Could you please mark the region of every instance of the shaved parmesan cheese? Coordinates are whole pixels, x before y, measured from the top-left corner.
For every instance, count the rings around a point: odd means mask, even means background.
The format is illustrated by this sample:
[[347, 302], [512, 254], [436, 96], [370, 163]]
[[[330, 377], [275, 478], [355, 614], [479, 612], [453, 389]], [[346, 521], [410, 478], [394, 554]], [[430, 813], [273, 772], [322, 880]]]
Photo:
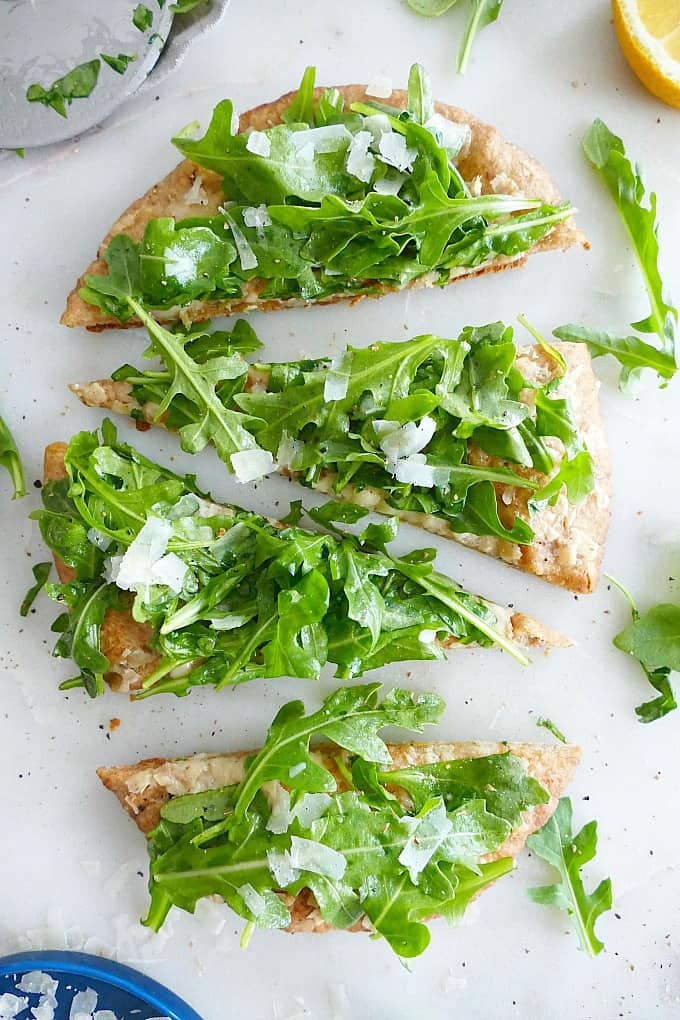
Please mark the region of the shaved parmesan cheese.
[[192, 243], [192, 247], [190, 251], [178, 245], [171, 245], [165, 248], [163, 255], [165, 262], [164, 269], [165, 275], [176, 280], [180, 285], [184, 285], [196, 276], [196, 266], [198, 262], [206, 252], [208, 247], [208, 241], [199, 238]]
[[3, 1020], [6, 1018], [13, 1018], [28, 1008], [28, 999], [24, 997], [19, 997], [9, 993], [3, 993], [0, 997], [0, 1017]]
[[393, 89], [391, 78], [383, 74], [377, 74], [374, 78], [366, 87], [366, 95], [376, 98], [388, 98], [392, 95]]
[[414, 454], [399, 459], [395, 462], [388, 462], [387, 469], [399, 482], [430, 488], [440, 483], [436, 482], [435, 468], [427, 464], [427, 460], [424, 454]]
[[418, 638], [421, 643], [428, 644], [432, 644], [436, 640], [437, 632], [431, 629], [424, 629], [419, 633]]
[[286, 850], [282, 851], [276, 850], [271, 850], [267, 852], [268, 866], [279, 888], [283, 889], [287, 886], [295, 882], [300, 876], [300, 871], [292, 866], [290, 853]]
[[373, 187], [373, 189], [377, 194], [397, 196], [408, 176], [402, 173], [397, 173], [393, 176], [387, 176], [376, 181]]
[[453, 825], [447, 815], [444, 803], [442, 799], [425, 814], [418, 818], [406, 816], [402, 819], [410, 831], [409, 838], [398, 858], [399, 862], [408, 869], [411, 881], [417, 884], [418, 877], [442, 844], [452, 833]]
[[[414, 422], [408, 422], [395, 430], [389, 431], [380, 438], [379, 445], [390, 461], [396, 461], [400, 458], [408, 457], [413, 454], [419, 453], [428, 445], [436, 430], [435, 420], [425, 415], [417, 426]], [[376, 422], [373, 422], [374, 430], [376, 429]]]
[[111, 545], [112, 539], [107, 536], [94, 527], [93, 527], [88, 530], [87, 535], [88, 541], [93, 545], [103, 551], [105, 551]]
[[345, 857], [339, 852], [323, 844], [296, 836], [291, 836], [290, 862], [293, 867], [302, 871], [307, 871], [337, 880], [342, 878], [345, 872], [347, 864]]
[[515, 195], [519, 193], [519, 188], [516, 182], [505, 173], [500, 173], [493, 178], [490, 182], [491, 191], [496, 194], [506, 194]]
[[452, 121], [438, 113], [434, 113], [424, 125], [433, 135], [438, 142], [446, 149], [449, 155], [455, 156], [469, 147], [471, 136], [470, 126]]
[[296, 470], [304, 452], [305, 446], [304, 441], [294, 439], [284, 430], [277, 452], [276, 461], [279, 469], [285, 469]]
[[123, 557], [112, 557], [110, 563], [110, 577], [120, 589], [138, 591], [151, 585], [168, 585], [176, 594], [180, 592], [188, 569], [187, 565], [174, 553], [164, 555], [169, 540], [172, 534], [172, 526], [168, 521], [151, 515], [147, 520]]
[[300, 131], [292, 133], [292, 142], [298, 150], [305, 148], [311, 144], [315, 153], [323, 154], [335, 152], [350, 142], [352, 135], [343, 124], [330, 124], [315, 128]]
[[347, 394], [352, 360], [352, 351], [345, 351], [343, 354], [331, 361], [325, 381], [324, 388], [324, 401], [330, 401], [341, 400], [345, 398]]
[[303, 828], [309, 828], [313, 822], [319, 819], [324, 815], [331, 803], [331, 798], [328, 794], [322, 793], [306, 793], [295, 806], [292, 813], [299, 821]]
[[243, 900], [246, 906], [257, 919], [264, 911], [266, 907], [266, 901], [249, 882], [237, 888], [237, 891]]
[[298, 150], [297, 155], [300, 160], [305, 163], [311, 163], [314, 159], [315, 151], [312, 142], [308, 142]]
[[265, 204], [262, 204], [257, 207], [245, 207], [243, 210], [243, 218], [244, 224], [248, 227], [254, 227], [260, 230], [266, 227], [271, 226], [272, 222], [271, 217]]
[[472, 196], [477, 197], [482, 194], [482, 180], [480, 175], [477, 175], [473, 180], [468, 183], [468, 187], [469, 191]]
[[196, 174], [194, 178], [191, 186], [187, 191], [183, 199], [187, 205], [199, 205], [204, 206], [208, 204], [208, 197], [203, 186], [203, 180], [201, 174]]
[[363, 122], [363, 126], [366, 130], [371, 132], [375, 144], [377, 144], [382, 134], [389, 133], [392, 129], [390, 121], [386, 114], [382, 113], [376, 113], [376, 114], [365, 117]]
[[238, 483], [244, 483], [259, 480], [264, 476], [275, 471], [277, 466], [270, 452], [259, 448], [255, 448], [237, 452], [231, 455], [231, 463]]
[[239, 133], [240, 121], [240, 116], [235, 109], [232, 109], [231, 128], [231, 134], [235, 135]]
[[96, 1008], [98, 1000], [98, 993], [89, 987], [84, 991], [77, 992], [71, 1005], [69, 1020], [87, 1020], [91, 1020], [91, 1016]]
[[258, 131], [252, 131], [248, 137], [246, 144], [246, 149], [250, 152], [261, 157], [265, 158], [269, 157], [271, 150], [271, 142], [269, 138], [265, 133]]
[[243, 271], [254, 269], [258, 266], [258, 260], [246, 237], [231, 216], [227, 215], [227, 221], [230, 227]]
[[375, 167], [375, 158], [368, 150], [373, 141], [373, 136], [371, 132], [362, 130], [355, 134], [349, 147], [346, 163], [346, 168], [349, 174], [366, 183], [370, 180]]
[[276, 834], [284, 834], [290, 826], [293, 817], [290, 804], [290, 794], [279, 782], [269, 782], [262, 785], [262, 790], [265, 795], [270, 807], [270, 816], [266, 824], [266, 830]]
[[382, 161], [394, 167], [400, 171], [411, 171], [418, 150], [407, 147], [404, 136], [396, 132], [392, 132], [381, 135], [378, 147]]
[[393, 433], [400, 429], [400, 425], [398, 421], [394, 420], [377, 419], [373, 421], [373, 429], [377, 436], [384, 436]]

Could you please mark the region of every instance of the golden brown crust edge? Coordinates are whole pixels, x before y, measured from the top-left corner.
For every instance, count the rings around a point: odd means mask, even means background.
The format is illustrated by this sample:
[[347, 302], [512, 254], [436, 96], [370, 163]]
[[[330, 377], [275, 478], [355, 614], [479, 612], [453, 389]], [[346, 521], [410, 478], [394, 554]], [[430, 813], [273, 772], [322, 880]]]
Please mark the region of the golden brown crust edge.
[[[189, 160], [184, 160], [164, 178], [131, 204], [112, 226], [99, 248], [98, 256], [83, 273], [68, 297], [61, 323], [67, 326], [84, 326], [91, 330], [137, 326], [138, 322], [132, 319], [123, 324], [82, 300], [78, 293], [88, 275], [104, 275], [107, 269], [102, 256], [112, 236], [125, 232], [136, 240], [141, 239], [146, 222], [155, 216], [170, 215], [177, 219], [195, 214], [195, 207], [187, 204], [186, 195], [199, 172], [207, 202], [201, 210], [204, 215], [213, 215], [224, 200], [219, 175], [199, 168]], [[508, 178], [513, 188], [530, 198], [540, 198], [554, 205], [561, 200], [558, 189], [542, 165], [521, 148], [505, 140], [497, 130], [456, 107], [439, 102], [435, 106], [439, 113], [456, 122], [469, 125], [472, 133], [469, 151], [459, 162], [459, 168], [466, 181], [480, 177], [482, 193], [490, 192], [495, 178]], [[266, 310], [305, 305], [302, 301], [257, 301], [257, 285], [246, 288], [243, 299], [192, 304], [188, 307], [192, 321], [199, 322], [218, 316], [251, 310], [254, 306]], [[277, 124], [295, 93], [291, 92], [270, 103], [263, 104], [243, 114], [240, 119], [241, 131], [251, 127], [259, 131]], [[532, 250], [566, 249], [577, 244], [588, 244], [571, 219], [559, 225]], [[526, 261], [526, 255], [514, 260], [498, 261], [487, 267], [466, 271], [451, 279], [451, 283], [468, 276], [475, 276], [521, 265]], [[362, 84], [338, 87], [348, 103], [370, 100]], [[396, 106], [405, 106], [407, 93], [398, 89], [391, 94]], [[328, 304], [361, 298], [336, 295], [315, 304]], [[375, 296], [390, 292], [391, 288], [380, 288]], [[422, 280], [411, 283], [413, 288], [425, 285]], [[317, 96], [324, 90], [316, 89]]]
[[[237, 752], [231, 755], [200, 755], [175, 761], [159, 758], [148, 759], [131, 766], [100, 768], [97, 773], [105, 787], [114, 794], [142, 832], [147, 833], [159, 822], [161, 808], [174, 793], [200, 792], [220, 785], [215, 776], [229, 775], [229, 782], [238, 782], [242, 774], [243, 762], [250, 752]], [[573, 745], [489, 742], [425, 743], [413, 742], [388, 746], [394, 768], [439, 761], [481, 756], [509, 751], [524, 760], [528, 772], [541, 783], [551, 796], [549, 802], [527, 811], [522, 823], [502, 846], [484, 860], [518, 855], [529, 835], [539, 829], [552, 814], [580, 759], [580, 749]], [[331, 926], [323, 921], [310, 893], [305, 889], [298, 897], [283, 896], [293, 916], [288, 931], [292, 933], [303, 931], [321, 933], [331, 930]], [[314, 752], [322, 764], [332, 772], [340, 790], [346, 788], [337, 767], [338, 748], [332, 745], [320, 745]], [[360, 922], [353, 930], [363, 930]], [[346, 752], [340, 751], [340, 756], [346, 757]]]

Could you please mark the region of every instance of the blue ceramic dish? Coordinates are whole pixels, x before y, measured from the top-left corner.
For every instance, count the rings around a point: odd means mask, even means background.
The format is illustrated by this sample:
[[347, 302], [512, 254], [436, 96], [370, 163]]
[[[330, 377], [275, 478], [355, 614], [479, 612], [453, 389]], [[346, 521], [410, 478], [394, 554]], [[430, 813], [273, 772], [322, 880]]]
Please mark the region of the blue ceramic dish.
[[[77, 992], [91, 988], [98, 994], [97, 1011], [110, 1010], [120, 1020], [203, 1020], [196, 1012], [175, 994], [157, 982], [130, 967], [95, 956], [76, 952], [48, 951], [32, 953], [20, 953], [0, 959], [0, 995], [7, 993], [28, 997], [30, 1007], [38, 1006], [38, 993], [17, 992], [16, 987], [25, 973], [40, 971], [59, 981], [56, 997], [58, 1001], [53, 1020], [68, 1020], [73, 999]], [[17, 1015], [17, 1020], [28, 1020], [33, 1015], [28, 1008]]]

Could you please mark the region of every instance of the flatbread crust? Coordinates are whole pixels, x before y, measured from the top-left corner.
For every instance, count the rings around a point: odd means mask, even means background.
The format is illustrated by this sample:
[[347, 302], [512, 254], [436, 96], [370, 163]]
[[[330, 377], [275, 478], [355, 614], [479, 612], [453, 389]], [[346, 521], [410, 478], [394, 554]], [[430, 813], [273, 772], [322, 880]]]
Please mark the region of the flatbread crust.
[[[314, 487], [319, 491], [387, 515], [393, 515], [438, 536], [452, 539], [577, 593], [591, 593], [596, 587], [599, 579], [610, 515], [609, 453], [598, 401], [599, 386], [587, 347], [582, 344], [558, 342], [554, 345], [562, 354], [567, 364], [567, 372], [559, 387], [560, 396], [567, 398], [594, 462], [595, 484], [592, 492], [580, 504], [570, 504], [565, 494], [561, 493], [554, 507], [547, 507], [530, 517], [535, 536], [531, 545], [521, 546], [495, 537], [453, 533], [444, 519], [420, 512], [398, 511], [389, 505], [382, 491], [369, 487], [358, 490], [350, 484], [339, 494], [333, 491], [334, 475], [326, 472]], [[100, 380], [70, 387], [83, 403], [128, 415], [133, 411], [141, 412], [149, 423], [163, 424], [155, 421], [156, 405], [139, 405], [131, 394], [129, 383]], [[515, 362], [527, 381], [544, 384], [557, 375], [556, 362], [538, 346], [522, 348]], [[527, 503], [532, 494], [530, 490], [495, 484], [499, 518], [509, 528], [516, 514], [529, 520]], [[505, 464], [476, 450], [473, 454], [473, 462]], [[536, 472], [522, 471], [541, 484], [546, 480]], [[526, 400], [532, 399], [527, 390]]]
[[[224, 201], [220, 176], [185, 159], [162, 180], [154, 185], [118, 218], [99, 247], [98, 256], [86, 269], [69, 295], [61, 323], [69, 327], [84, 326], [92, 331], [141, 325], [132, 318], [124, 324], [84, 301], [78, 294], [88, 275], [103, 275], [108, 272], [102, 256], [114, 234], [125, 233], [139, 242], [149, 219], [164, 216], [180, 219], [196, 215], [197, 206], [186, 199], [196, 178], [200, 174], [205, 203], [200, 206], [200, 215], [215, 215]], [[458, 160], [458, 168], [466, 181], [479, 180], [483, 194], [498, 190], [540, 199], [553, 205], [562, 201], [557, 187], [541, 164], [522, 149], [504, 139], [497, 130], [456, 107], [439, 102], [434, 105], [439, 113], [451, 120], [471, 127], [470, 149]], [[254, 309], [269, 310], [310, 304], [302, 300], [258, 300], [262, 282], [252, 281], [245, 287], [242, 298], [220, 301], [194, 302], [182, 308], [182, 319], [199, 322], [218, 316], [244, 312]], [[251, 128], [262, 130], [276, 125], [295, 94], [291, 92], [276, 100], [248, 111], [240, 116], [240, 130]], [[578, 244], [588, 246], [585, 238], [570, 219], [555, 227], [532, 251], [563, 250]], [[503, 257], [482, 268], [456, 270], [449, 282], [523, 265], [528, 256], [523, 255], [512, 259]], [[347, 103], [372, 100], [363, 85], [338, 86]], [[407, 96], [403, 90], [395, 90], [390, 101], [398, 108], [405, 108]], [[347, 300], [358, 301], [362, 297], [335, 295], [313, 303], [329, 304]], [[154, 313], [159, 321], [175, 320], [179, 314], [179, 308]], [[425, 277], [410, 283], [407, 287], [416, 288], [431, 285]], [[381, 287], [375, 297], [396, 288]]]
[[[132, 617], [131, 608], [133, 597], [131, 593], [121, 593], [122, 609], [107, 609], [101, 631], [101, 650], [112, 666], [104, 678], [113, 691], [133, 692], [141, 688], [143, 680], [157, 668], [161, 657], [149, 646], [154, 632], [149, 624], [136, 622]], [[572, 643], [570, 639], [527, 615], [486, 601], [497, 617], [497, 628], [504, 636], [528, 648], [540, 648], [569, 647]], [[66, 443], [56, 442], [47, 446], [44, 457], [44, 482], [65, 478], [64, 457], [67, 447]], [[71, 568], [55, 556], [55, 564], [59, 578], [64, 583], [70, 582], [76, 576]], [[465, 648], [455, 638], [449, 637], [440, 645], [447, 650]], [[272, 521], [276, 526], [280, 522]]]
[[[242, 777], [244, 760], [251, 752], [238, 752], [226, 755], [200, 754], [186, 759], [172, 760], [153, 758], [130, 766], [99, 768], [98, 774], [104, 785], [113, 792], [142, 832], [147, 833], [160, 821], [160, 809], [172, 796], [203, 791], [239, 782]], [[498, 850], [483, 859], [489, 861], [519, 854], [528, 836], [542, 827], [552, 814], [580, 759], [580, 748], [571, 745], [490, 742], [412, 743], [388, 745], [392, 760], [392, 768], [509, 752], [523, 759], [529, 774], [536, 778], [550, 794], [549, 802], [527, 811], [521, 824]], [[333, 928], [322, 918], [310, 892], [304, 889], [297, 897], [281, 893], [281, 897], [291, 911], [292, 920], [287, 930], [292, 933], [302, 932], [325, 933]], [[333, 745], [321, 745], [314, 750], [316, 759], [334, 775], [340, 792], [348, 787], [337, 765], [338, 756], [347, 761], [349, 754]], [[370, 930], [370, 925], [361, 921], [352, 930]]]

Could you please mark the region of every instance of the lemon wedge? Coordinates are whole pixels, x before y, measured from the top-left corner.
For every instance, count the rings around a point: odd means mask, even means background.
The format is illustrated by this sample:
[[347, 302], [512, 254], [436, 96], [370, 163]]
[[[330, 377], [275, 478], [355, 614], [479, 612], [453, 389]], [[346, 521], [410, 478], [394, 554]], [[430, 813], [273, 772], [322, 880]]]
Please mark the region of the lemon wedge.
[[648, 90], [669, 105], [680, 108], [680, 0], [613, 0], [614, 24], [622, 51], [630, 67]]

